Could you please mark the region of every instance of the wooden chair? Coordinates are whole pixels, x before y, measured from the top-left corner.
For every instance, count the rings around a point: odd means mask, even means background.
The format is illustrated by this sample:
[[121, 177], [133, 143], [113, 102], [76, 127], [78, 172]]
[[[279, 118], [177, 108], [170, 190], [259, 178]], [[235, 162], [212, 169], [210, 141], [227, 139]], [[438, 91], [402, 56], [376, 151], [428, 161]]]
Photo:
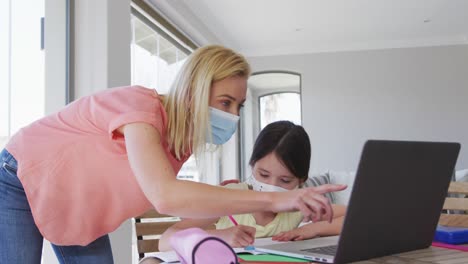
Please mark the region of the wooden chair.
[[135, 231], [137, 239], [137, 249], [139, 256], [140, 261], [145, 255], [145, 253], [158, 252], [159, 239], [162, 233], [163, 233], [171, 226], [180, 220], [180, 218], [168, 215], [160, 214], [156, 210], [152, 209], [143, 214], [139, 216], [134, 218], [135, 222]]
[[443, 212], [439, 220], [439, 224], [445, 226], [464, 227], [468, 227], [468, 214], [465, 213], [468, 211], [468, 197], [465, 196], [468, 195], [468, 182], [451, 182], [448, 191], [449, 195], [446, 199], [443, 208], [447, 212]]
[[[140, 261], [145, 255], [145, 253], [155, 252], [159, 252], [159, 240], [161, 235], [170, 227], [174, 224], [181, 220], [179, 219], [181, 218], [168, 215], [162, 214], [153, 209], [152, 209], [139, 216], [134, 218], [135, 224], [135, 231], [137, 239], [136, 241], [137, 245], [137, 249], [139, 256]], [[216, 229], [215, 224], [206, 229]]]

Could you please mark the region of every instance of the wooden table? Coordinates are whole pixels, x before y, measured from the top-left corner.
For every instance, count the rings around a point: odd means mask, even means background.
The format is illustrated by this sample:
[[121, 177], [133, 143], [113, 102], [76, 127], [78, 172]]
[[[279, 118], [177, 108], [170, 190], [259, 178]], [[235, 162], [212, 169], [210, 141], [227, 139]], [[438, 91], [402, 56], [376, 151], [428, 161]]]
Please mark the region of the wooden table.
[[[353, 264], [383, 264], [381, 263], [390, 264], [430, 264], [434, 263], [439, 264], [468, 264], [468, 252], [437, 247], [430, 247], [428, 248], [394, 255], [363, 261], [353, 262]], [[156, 264], [161, 263], [155, 259], [151, 259], [141, 263], [142, 264]]]
[[444, 264], [468, 264], [468, 252], [437, 247], [430, 247], [428, 248], [394, 255], [363, 261], [354, 262], [354, 264], [374, 264], [378, 263], [399, 264], [427, 264], [431, 263]]

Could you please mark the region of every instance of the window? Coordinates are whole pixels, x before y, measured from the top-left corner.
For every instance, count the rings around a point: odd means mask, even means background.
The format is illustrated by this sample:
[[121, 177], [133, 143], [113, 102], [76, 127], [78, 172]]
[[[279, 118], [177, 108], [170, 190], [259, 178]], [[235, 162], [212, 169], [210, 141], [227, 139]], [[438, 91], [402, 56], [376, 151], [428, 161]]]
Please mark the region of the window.
[[288, 120], [296, 124], [301, 125], [301, 101], [300, 94], [295, 92], [281, 92], [283, 93], [278, 93], [261, 96], [259, 99], [260, 103], [260, 130], [270, 123], [281, 120]]
[[182, 50], [168, 40], [153, 29], [154, 25], [152, 27], [148, 25], [150, 19], [145, 19], [141, 14], [134, 11], [131, 18], [132, 28], [131, 58], [132, 68], [132, 84], [137, 84], [156, 89], [161, 94], [166, 94], [169, 90], [171, 84], [187, 57], [190, 51]]
[[[154, 9], [145, 2], [140, 0], [133, 0], [131, 4], [131, 27], [132, 31], [131, 54], [131, 81], [133, 85], [141, 85], [146, 87], [155, 89], [159, 94], [163, 95], [168, 93], [176, 75], [181, 68], [188, 56], [196, 47], [192, 42], [180, 40], [185, 38], [180, 32], [174, 31], [172, 26], [165, 21]], [[178, 173], [177, 178], [182, 180], [203, 181], [195, 160], [193, 155], [184, 164]], [[133, 263], [137, 263], [139, 257], [136, 248], [137, 239], [133, 239], [132, 245], [134, 254]], [[133, 227], [134, 238], [136, 238], [135, 231]]]
[[261, 129], [272, 122], [280, 120], [288, 120], [298, 125], [302, 125], [301, 106], [301, 76], [295, 73], [280, 71], [270, 71], [266, 72], [261, 72], [253, 73], [248, 82], [247, 100], [244, 104], [240, 126], [240, 142], [239, 146], [240, 152], [240, 163], [241, 179], [245, 179], [250, 176], [250, 167], [248, 161], [252, 153], [255, 140]]
[[[69, 46], [69, 15], [70, 1], [30, 0], [20, 1], [6, 0], [0, 2], [0, 136], [0, 148], [4, 147], [10, 137], [23, 127], [51, 112], [65, 105], [68, 86], [68, 67], [69, 59], [67, 54]], [[58, 263], [50, 245], [45, 239], [43, 248], [42, 263]], [[46, 13], [48, 19], [43, 19]]]
[[[155, 89], [160, 94], [167, 94], [174, 79], [187, 57], [193, 50], [186, 46], [190, 46], [193, 44], [185, 44], [173, 37], [166, 29], [161, 27], [160, 23], [154, 20], [154, 16], [160, 17], [151, 8], [140, 2], [134, 1], [132, 8], [131, 24], [132, 30], [131, 56], [132, 72], [131, 77], [132, 83]], [[193, 155], [183, 166], [179, 172], [177, 177], [184, 180], [201, 181], [200, 175]]]
[[44, 51], [41, 47], [41, 19], [44, 15], [45, 5], [45, 0], [40, 1], [34, 0], [28, 0], [26, 1], [0, 1], [0, 52], [1, 56], [0, 65], [0, 146], [2, 149], [11, 136], [22, 127], [45, 115], [45, 99], [44, 70], [45, 66]]

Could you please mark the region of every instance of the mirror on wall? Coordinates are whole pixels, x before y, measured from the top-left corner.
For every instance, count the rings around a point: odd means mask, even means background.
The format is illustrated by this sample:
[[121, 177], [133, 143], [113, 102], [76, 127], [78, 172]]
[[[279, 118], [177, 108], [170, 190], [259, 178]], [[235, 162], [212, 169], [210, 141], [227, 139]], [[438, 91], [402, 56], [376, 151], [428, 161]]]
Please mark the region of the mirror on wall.
[[251, 171], [248, 162], [250, 158], [255, 140], [261, 129], [272, 122], [280, 120], [288, 120], [296, 124], [302, 125], [301, 100], [301, 76], [297, 73], [282, 71], [270, 71], [266, 72], [261, 72], [253, 73], [248, 82], [247, 98], [241, 113], [242, 117], [240, 127], [240, 161], [241, 180], [244, 180], [250, 176]]

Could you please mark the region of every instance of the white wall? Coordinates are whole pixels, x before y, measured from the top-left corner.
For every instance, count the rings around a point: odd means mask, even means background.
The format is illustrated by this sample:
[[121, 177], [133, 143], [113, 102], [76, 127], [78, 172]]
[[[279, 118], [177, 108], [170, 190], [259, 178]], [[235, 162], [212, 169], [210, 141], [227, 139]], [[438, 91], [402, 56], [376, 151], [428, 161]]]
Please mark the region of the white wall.
[[129, 85], [131, 77], [130, 50], [131, 37], [130, 18], [130, 0], [113, 1], [111, 0], [81, 0], [75, 2], [75, 53], [74, 57], [75, 69], [74, 75], [75, 99], [106, 88], [125, 85]]
[[356, 170], [363, 143], [369, 138], [415, 140], [457, 141], [463, 144], [456, 169], [468, 168], [468, 45], [453, 46], [380, 50], [265, 57], [254, 57], [248, 58], [254, 71], [265, 71], [273, 69], [297, 72], [302, 75], [302, 103], [303, 125], [311, 137], [312, 147], [311, 171], [338, 170]]
[[48, 114], [55, 112], [62, 108], [66, 103], [66, 48], [66, 13], [66, 1], [60, 0], [45, 0], [45, 14], [44, 25], [45, 57], [45, 82], [46, 86], [45, 103], [45, 113]]

